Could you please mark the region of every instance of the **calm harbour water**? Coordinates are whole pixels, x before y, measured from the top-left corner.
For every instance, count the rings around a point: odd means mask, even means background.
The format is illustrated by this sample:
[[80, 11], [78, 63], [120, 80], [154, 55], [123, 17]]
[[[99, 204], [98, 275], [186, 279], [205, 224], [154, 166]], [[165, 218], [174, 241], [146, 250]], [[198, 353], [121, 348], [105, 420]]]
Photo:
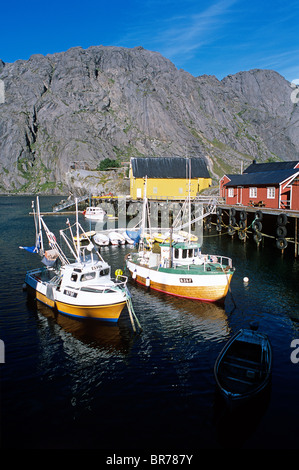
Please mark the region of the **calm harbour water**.
[[[272, 244], [258, 248], [251, 242], [243, 243], [226, 235], [205, 232], [202, 251], [231, 256], [236, 269], [225, 305], [215, 305], [169, 297], [129, 283], [135, 311], [144, 330], [138, 335], [133, 334], [126, 308], [116, 326], [82, 322], [55, 315], [51, 310], [28, 298], [23, 286], [26, 270], [39, 265], [39, 257], [19, 249], [19, 245], [34, 245], [34, 221], [29, 214], [33, 197], [0, 197], [1, 245], [0, 339], [5, 343], [5, 363], [0, 364], [1, 382], [1, 448], [6, 449], [91, 449], [119, 451], [126, 449], [137, 449], [195, 453], [203, 449], [239, 448], [274, 449], [298, 448], [298, 429], [297, 425], [299, 380], [299, 365], [291, 361], [291, 340], [299, 338], [299, 259], [295, 259], [291, 249], [282, 256]], [[260, 331], [268, 333], [273, 349], [272, 383], [269, 398], [258, 407], [239, 410], [238, 414], [228, 412], [217, 395], [213, 373], [214, 362], [226, 341], [241, 327], [248, 327], [251, 321], [258, 321]], [[124, 256], [131, 249], [127, 247], [103, 247], [102, 255], [112, 266], [112, 273], [118, 268], [124, 269]], [[48, 216], [47, 223], [56, 236], [65, 225], [66, 215]], [[40, 197], [41, 212], [51, 210], [60, 197]], [[248, 285], [243, 282], [245, 275], [250, 279]], [[79, 219], [86, 228], [90, 228], [87, 223]]]

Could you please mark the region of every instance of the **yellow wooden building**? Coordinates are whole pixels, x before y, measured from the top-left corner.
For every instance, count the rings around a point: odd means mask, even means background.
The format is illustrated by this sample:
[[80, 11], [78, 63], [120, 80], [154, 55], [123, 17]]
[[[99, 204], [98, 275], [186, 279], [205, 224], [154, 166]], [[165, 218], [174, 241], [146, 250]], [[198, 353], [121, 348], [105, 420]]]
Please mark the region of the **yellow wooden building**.
[[151, 199], [167, 199], [172, 200], [185, 199], [189, 193], [189, 180], [190, 182], [190, 196], [194, 197], [204, 189], [208, 188], [211, 184], [211, 179], [204, 159], [197, 157], [188, 158], [184, 157], [140, 157], [136, 158], [131, 158], [130, 165], [130, 195], [132, 199], [136, 199], [143, 198], [144, 186], [144, 180], [147, 179], [147, 197]]

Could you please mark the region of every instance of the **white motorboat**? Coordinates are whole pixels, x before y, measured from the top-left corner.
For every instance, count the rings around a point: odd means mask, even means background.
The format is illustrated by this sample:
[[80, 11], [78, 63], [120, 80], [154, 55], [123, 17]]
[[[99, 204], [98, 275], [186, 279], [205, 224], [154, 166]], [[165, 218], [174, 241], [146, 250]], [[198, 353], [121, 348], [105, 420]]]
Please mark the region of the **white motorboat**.
[[96, 232], [93, 236], [92, 238], [96, 245], [101, 246], [105, 246], [109, 245], [110, 241], [108, 235], [105, 234], [100, 232]]
[[87, 207], [86, 210], [83, 211], [83, 215], [84, 215], [86, 219], [93, 220], [103, 220], [106, 214], [106, 212], [99, 206], [89, 206], [91, 207]]
[[114, 245], [123, 245], [127, 242], [126, 241], [124, 237], [121, 233], [114, 231], [113, 231], [108, 234], [110, 241], [111, 244]]

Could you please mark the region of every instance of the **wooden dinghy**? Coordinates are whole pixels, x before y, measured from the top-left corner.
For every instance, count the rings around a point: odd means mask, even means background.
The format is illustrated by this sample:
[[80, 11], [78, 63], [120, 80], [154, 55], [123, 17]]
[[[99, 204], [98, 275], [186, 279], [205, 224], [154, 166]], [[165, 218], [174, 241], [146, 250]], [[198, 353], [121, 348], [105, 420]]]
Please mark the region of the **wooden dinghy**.
[[260, 394], [267, 386], [270, 380], [272, 365], [272, 350], [270, 342], [266, 335], [256, 331], [256, 326], [249, 329], [241, 329], [231, 338], [220, 353], [215, 363], [214, 370], [214, 374], [217, 385], [223, 396], [231, 403], [240, 403]]

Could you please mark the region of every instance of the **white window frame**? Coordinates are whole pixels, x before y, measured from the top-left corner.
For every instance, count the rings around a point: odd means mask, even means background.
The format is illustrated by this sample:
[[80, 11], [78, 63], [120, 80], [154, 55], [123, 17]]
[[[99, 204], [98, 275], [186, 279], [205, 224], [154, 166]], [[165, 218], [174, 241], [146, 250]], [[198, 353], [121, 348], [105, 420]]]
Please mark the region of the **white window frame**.
[[228, 197], [234, 197], [234, 188], [228, 188]]
[[250, 187], [249, 190], [249, 197], [252, 198], [257, 198], [257, 187]]
[[275, 187], [267, 187], [267, 199], [275, 199]]

